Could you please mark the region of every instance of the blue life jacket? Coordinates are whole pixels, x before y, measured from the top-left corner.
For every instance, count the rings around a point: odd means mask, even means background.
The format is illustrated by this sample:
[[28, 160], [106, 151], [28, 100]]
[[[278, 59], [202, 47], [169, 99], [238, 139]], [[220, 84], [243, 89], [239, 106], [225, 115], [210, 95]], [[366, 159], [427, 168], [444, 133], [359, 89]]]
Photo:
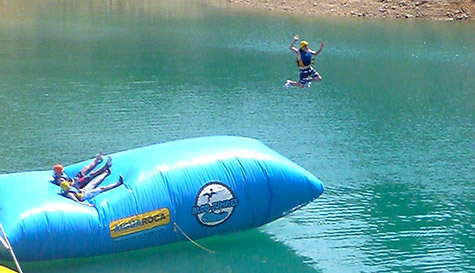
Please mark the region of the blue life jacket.
[[55, 174], [53, 174], [53, 176], [55, 184], [59, 185], [62, 177], [64, 179], [67, 181], [73, 181], [73, 179], [71, 179], [64, 171], [63, 174], [59, 176], [58, 176]]
[[301, 56], [301, 60], [298, 60], [298, 65], [299, 67], [303, 67], [306, 66], [311, 65], [312, 61], [312, 54], [308, 51], [302, 50], [304, 49], [299, 49], [300, 55]]

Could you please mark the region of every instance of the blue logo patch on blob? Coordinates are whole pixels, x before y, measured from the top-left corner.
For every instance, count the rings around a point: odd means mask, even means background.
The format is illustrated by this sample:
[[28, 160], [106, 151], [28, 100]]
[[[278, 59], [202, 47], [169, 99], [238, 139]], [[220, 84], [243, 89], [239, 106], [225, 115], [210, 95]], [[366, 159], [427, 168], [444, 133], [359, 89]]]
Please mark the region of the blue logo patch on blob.
[[231, 215], [238, 203], [238, 199], [234, 195], [230, 188], [224, 183], [218, 181], [214, 181], [206, 184], [201, 188], [196, 198], [195, 205], [192, 209], [192, 214], [196, 216], [199, 222], [203, 225], [211, 227], [216, 226], [226, 221]]

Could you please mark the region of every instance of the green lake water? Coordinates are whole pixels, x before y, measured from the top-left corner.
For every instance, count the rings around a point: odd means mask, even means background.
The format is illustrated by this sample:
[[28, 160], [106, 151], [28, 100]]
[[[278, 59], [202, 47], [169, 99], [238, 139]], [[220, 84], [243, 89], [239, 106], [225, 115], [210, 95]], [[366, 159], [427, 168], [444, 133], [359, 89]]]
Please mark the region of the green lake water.
[[[200, 244], [216, 252], [212, 255], [188, 242], [99, 257], [22, 264], [24, 272], [381, 272], [475, 272], [475, 24], [471, 22], [387, 21], [356, 19], [307, 18], [287, 14], [253, 13], [231, 10], [225, 1], [207, 1], [214, 5], [185, 1], [0, 1], [0, 173], [51, 169], [59, 160], [66, 165], [91, 158], [100, 150], [109, 153], [185, 138], [214, 135], [236, 135], [256, 138], [318, 176], [325, 183], [325, 193], [318, 199], [293, 214], [257, 229], [199, 240]], [[314, 61], [324, 80], [304, 89], [283, 89], [285, 79], [298, 77], [295, 57], [288, 47], [295, 33], [310, 42], [310, 48], [317, 49], [322, 40], [326, 47]]]

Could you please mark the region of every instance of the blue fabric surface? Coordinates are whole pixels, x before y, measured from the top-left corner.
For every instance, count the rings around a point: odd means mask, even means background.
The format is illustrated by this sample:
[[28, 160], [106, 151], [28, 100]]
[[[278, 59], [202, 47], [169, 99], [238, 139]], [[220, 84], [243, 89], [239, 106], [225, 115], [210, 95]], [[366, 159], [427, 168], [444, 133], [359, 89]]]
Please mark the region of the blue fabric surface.
[[[52, 171], [39, 171], [0, 175], [0, 220], [19, 260], [43, 260], [92, 256], [142, 248], [185, 240], [184, 236], [174, 230], [174, 222], [188, 235], [194, 239], [258, 227], [281, 217], [323, 194], [323, 185], [317, 177], [283, 156], [256, 140], [242, 137], [218, 136], [182, 140], [145, 147], [112, 154], [113, 162], [112, 173], [101, 185], [107, 185], [115, 182], [121, 173], [124, 178], [124, 185], [98, 195], [90, 201], [95, 207], [89, 207], [61, 196], [59, 187], [51, 182]], [[67, 173], [74, 174], [91, 160], [64, 167]]]

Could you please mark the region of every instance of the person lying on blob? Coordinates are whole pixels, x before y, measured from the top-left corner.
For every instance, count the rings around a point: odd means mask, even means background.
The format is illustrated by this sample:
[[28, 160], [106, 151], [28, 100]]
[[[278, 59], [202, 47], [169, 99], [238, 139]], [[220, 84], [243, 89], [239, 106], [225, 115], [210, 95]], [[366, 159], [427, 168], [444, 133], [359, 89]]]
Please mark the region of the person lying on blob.
[[82, 204], [93, 207], [95, 205], [83, 201], [91, 199], [101, 193], [115, 188], [123, 184], [123, 177], [121, 174], [118, 181], [110, 185], [96, 188], [89, 185], [98, 185], [111, 173], [108, 170], [108, 174], [97, 177], [96, 180], [100, 180], [99, 182], [95, 181], [89, 184], [85, 187], [79, 190], [71, 186], [71, 183], [68, 181], [64, 181], [60, 183], [61, 191], [62, 195], [75, 201]]
[[[106, 164], [97, 170], [93, 171], [94, 168], [103, 161], [103, 155], [101, 150], [94, 160], [94, 161], [82, 168], [81, 171], [71, 178], [64, 170], [63, 165], [58, 163], [54, 167], [54, 173], [53, 177], [54, 179], [54, 183], [59, 186], [64, 181], [68, 181], [71, 186], [79, 190], [89, 184], [93, 180], [100, 175], [107, 174], [106, 177], [110, 172], [110, 168], [112, 165], [112, 160], [110, 156], [108, 158]], [[92, 188], [98, 187], [97, 185], [93, 185]], [[100, 179], [99, 183], [102, 181]]]

